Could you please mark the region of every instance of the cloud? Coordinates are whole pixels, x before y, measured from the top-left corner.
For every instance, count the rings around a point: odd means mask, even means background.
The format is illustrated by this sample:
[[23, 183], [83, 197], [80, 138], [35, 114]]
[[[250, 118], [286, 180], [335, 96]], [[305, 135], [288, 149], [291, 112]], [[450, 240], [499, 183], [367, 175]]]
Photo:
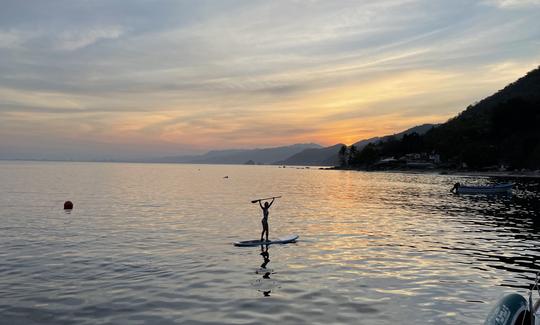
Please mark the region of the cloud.
[[116, 145], [118, 155], [128, 154], [144, 144], [167, 154], [236, 146], [251, 147], [318, 141], [324, 144], [355, 141], [433, 120], [440, 122], [537, 66], [540, 58], [540, 30], [535, 28], [540, 17], [537, 1], [455, 1], [407, 0], [282, 1], [272, 2], [255, 0], [207, 1], [92, 1], [78, 2], [55, 0], [44, 3], [7, 0], [0, 15], [0, 146], [19, 144], [18, 152], [35, 149], [30, 140], [22, 140], [20, 129], [28, 133], [23, 139], [43, 138], [43, 152], [48, 147], [60, 148], [67, 142], [84, 144], [97, 154], [101, 145], [108, 142], [107, 153]]
[[118, 38], [125, 33], [121, 26], [104, 26], [102, 27], [97, 27], [85, 30], [75, 30], [65, 31], [61, 33], [56, 41], [56, 47], [61, 50], [66, 50], [71, 51], [83, 48], [102, 40], [110, 40]]
[[8, 49], [14, 49], [20, 47], [24, 42], [27, 37], [27, 35], [20, 31], [11, 29], [9, 30], [0, 30], [0, 50], [1, 48]]
[[535, 6], [540, 6], [540, 0], [487, 0], [483, 2], [490, 5], [493, 5], [500, 8], [523, 8]]

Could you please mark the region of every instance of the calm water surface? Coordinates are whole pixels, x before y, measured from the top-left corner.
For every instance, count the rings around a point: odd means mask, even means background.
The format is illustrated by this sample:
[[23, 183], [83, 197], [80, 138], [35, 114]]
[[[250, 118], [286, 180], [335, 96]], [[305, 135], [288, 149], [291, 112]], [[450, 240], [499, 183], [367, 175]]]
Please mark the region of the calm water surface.
[[[540, 256], [539, 180], [515, 180], [517, 187], [512, 196], [458, 196], [448, 193], [453, 183], [488, 183], [502, 180], [451, 176], [284, 169], [272, 166], [234, 166], [71, 163], [2, 162], [0, 168], [0, 324], [263, 324], [480, 324], [494, 302], [506, 292], [525, 293], [538, 269], [537, 260]], [[260, 210], [250, 199], [282, 194], [270, 211], [270, 237], [298, 233], [301, 240], [296, 244], [269, 247], [266, 269], [260, 267], [265, 261], [260, 248], [235, 248], [230, 242], [257, 238], [260, 233]], [[69, 214], [62, 210], [63, 200], [73, 200], [76, 208]]]

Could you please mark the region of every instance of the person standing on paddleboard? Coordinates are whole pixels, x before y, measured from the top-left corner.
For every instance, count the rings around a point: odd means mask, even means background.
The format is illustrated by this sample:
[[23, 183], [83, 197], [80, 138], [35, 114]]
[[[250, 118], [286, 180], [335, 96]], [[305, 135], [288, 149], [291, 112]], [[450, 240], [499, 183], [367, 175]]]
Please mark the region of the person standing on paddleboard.
[[260, 200], [259, 204], [263, 212], [262, 224], [263, 230], [261, 234], [261, 243], [263, 240], [263, 238], [266, 233], [266, 240], [268, 243], [269, 239], [268, 240], [269, 232], [268, 219], [269, 213], [269, 209], [273, 203], [275, 199], [276, 198], [272, 198], [272, 200], [270, 203], [266, 202], [265, 201], [264, 206]]

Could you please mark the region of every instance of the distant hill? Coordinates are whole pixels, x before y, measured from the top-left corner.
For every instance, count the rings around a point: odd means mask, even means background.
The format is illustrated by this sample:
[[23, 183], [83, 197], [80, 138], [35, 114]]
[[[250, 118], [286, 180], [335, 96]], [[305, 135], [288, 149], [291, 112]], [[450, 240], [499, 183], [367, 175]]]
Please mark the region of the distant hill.
[[319, 144], [309, 143], [307, 144], [296, 144], [288, 146], [269, 148], [245, 149], [221, 150], [214, 150], [202, 155], [180, 156], [166, 157], [153, 160], [153, 162], [182, 163], [205, 164], [244, 164], [250, 161], [257, 164], [270, 164], [276, 161], [283, 160], [293, 155], [306, 149], [315, 148], [322, 148]]
[[[282, 161], [275, 162], [276, 164], [289, 165], [320, 166], [335, 166], [339, 165], [339, 157], [338, 153], [343, 144], [338, 144], [323, 148], [314, 148], [306, 149]], [[425, 133], [438, 125], [439, 124], [422, 124], [424, 125], [416, 126], [396, 134], [379, 137], [375, 137], [359, 141], [354, 144], [357, 150], [361, 150], [368, 144], [386, 140], [393, 137], [397, 139], [401, 139], [404, 136], [415, 132], [421, 134]]]
[[439, 124], [421, 124], [423, 125], [416, 126], [408, 129], [399, 133], [394, 134], [381, 137], [376, 137], [359, 141], [353, 144], [357, 150], [362, 150], [367, 144], [371, 143], [375, 143], [381, 141], [385, 141], [393, 137], [398, 140], [402, 139], [404, 135], [408, 135], [414, 133], [422, 135], [429, 131], [433, 128], [439, 126]]
[[369, 161], [373, 162], [378, 158], [391, 156], [396, 157], [409, 153], [434, 152], [440, 154], [442, 160], [449, 166], [459, 167], [466, 166], [473, 169], [492, 168], [503, 165], [511, 169], [540, 169], [540, 68], [537, 68], [518, 80], [506, 86], [505, 88], [469, 107], [457, 116], [435, 128], [431, 129], [424, 134], [407, 136], [398, 141], [392, 141], [388, 140], [367, 146], [360, 152], [355, 160], [357, 164], [364, 165]]
[[292, 165], [315, 166], [335, 166], [339, 164], [338, 157], [338, 153], [343, 144], [337, 144], [332, 146], [323, 148], [312, 148], [306, 149], [282, 161], [275, 162], [275, 164], [286, 165]]

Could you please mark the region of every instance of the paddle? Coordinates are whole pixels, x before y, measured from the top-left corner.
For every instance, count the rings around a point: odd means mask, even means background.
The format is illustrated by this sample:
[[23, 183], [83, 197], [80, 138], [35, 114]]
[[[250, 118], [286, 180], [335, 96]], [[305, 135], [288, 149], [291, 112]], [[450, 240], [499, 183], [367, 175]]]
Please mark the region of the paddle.
[[253, 200], [252, 199], [251, 203], [255, 203], [261, 201], [272, 199], [279, 198], [281, 198], [281, 196], [276, 196], [278, 197], [272, 197], [259, 199]]

